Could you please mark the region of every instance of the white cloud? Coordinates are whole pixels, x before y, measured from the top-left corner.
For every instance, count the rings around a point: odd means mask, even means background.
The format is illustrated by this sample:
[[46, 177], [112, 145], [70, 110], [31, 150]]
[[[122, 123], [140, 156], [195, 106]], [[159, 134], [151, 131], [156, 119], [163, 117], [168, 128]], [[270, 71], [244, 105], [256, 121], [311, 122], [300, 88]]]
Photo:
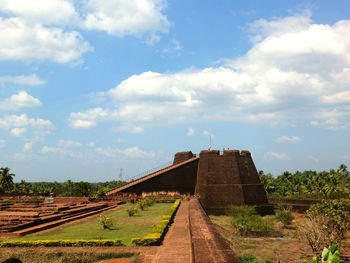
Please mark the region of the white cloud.
[[44, 145], [40, 151], [41, 154], [46, 155], [59, 155], [71, 157], [77, 158], [75, 157], [81, 157], [82, 155], [78, 153], [73, 152], [73, 149], [81, 147], [81, 143], [76, 141], [70, 140], [64, 140], [62, 139], [57, 142], [55, 146]]
[[[332, 130], [346, 129], [350, 120], [350, 110], [347, 99], [336, 100], [347, 94], [350, 84], [350, 21], [339, 21], [333, 25], [312, 23], [309, 13], [273, 20], [259, 20], [254, 25], [256, 32], [252, 48], [243, 57], [227, 60], [222, 66], [199, 69], [190, 69], [172, 73], [145, 72], [131, 76], [105, 94], [114, 100], [116, 106], [109, 108], [99, 108], [99, 111], [108, 112], [107, 116], [90, 117], [89, 110], [71, 114], [71, 120], [78, 126], [94, 127], [100, 121], [116, 121], [121, 126], [140, 126], [146, 128], [152, 125], [171, 125], [175, 123], [187, 123], [193, 120], [200, 121], [222, 120], [227, 121], [239, 121], [251, 123], [262, 123], [266, 125], [303, 125], [308, 122], [315, 126]], [[327, 112], [338, 113], [327, 117]]]
[[274, 152], [270, 151], [272, 152], [267, 152], [266, 154], [266, 158], [270, 160], [290, 160], [290, 157], [284, 153]]
[[0, 148], [4, 148], [6, 146], [7, 142], [5, 140], [1, 139], [0, 140]]
[[25, 152], [31, 152], [34, 144], [36, 143], [33, 141], [29, 141], [31, 142], [26, 142], [23, 147], [22, 151]]
[[49, 132], [55, 128], [51, 122], [51, 121], [45, 119], [37, 118], [29, 118], [26, 114], [22, 114], [20, 115], [6, 115], [0, 118], [0, 129], [7, 130], [9, 130], [11, 135], [18, 137], [22, 136], [24, 133], [28, 133], [29, 130], [38, 133], [40, 133], [41, 136]]
[[181, 43], [177, 40], [171, 40], [168, 45], [168, 46], [163, 49], [162, 52], [164, 55], [179, 56], [181, 53], [183, 48], [182, 47]]
[[48, 1], [42, 0], [33, 0], [29, 1], [21, 0], [0, 0], [0, 11], [6, 15], [0, 18], [0, 30], [2, 33], [0, 37], [0, 60], [18, 60], [22, 61], [43, 60], [47, 60], [59, 63], [75, 62], [79, 62], [83, 54], [91, 50], [90, 46], [77, 31], [70, 31], [66, 30], [66, 25], [73, 25], [79, 23], [79, 17], [71, 1], [63, 0], [52, 0]]
[[69, 140], [58, 140], [60, 141], [56, 144], [59, 146], [66, 148], [76, 148], [81, 146], [81, 143], [75, 141]]
[[190, 129], [189, 127], [186, 133], [187, 134], [185, 135], [190, 137], [194, 135], [195, 131], [195, 129], [190, 127]]
[[301, 138], [298, 136], [281, 136], [276, 139], [276, 142], [281, 143], [296, 143], [301, 141]]
[[0, 101], [0, 109], [2, 110], [9, 111], [27, 107], [34, 107], [39, 106], [42, 104], [40, 100], [31, 96], [25, 91], [19, 91], [19, 92], [2, 101]]
[[151, 151], [146, 151], [142, 150], [138, 147], [131, 147], [123, 149], [120, 149], [108, 147], [107, 148], [97, 147], [95, 150], [96, 153], [103, 156], [108, 157], [115, 157], [120, 156], [130, 158], [137, 158], [144, 159], [153, 158], [155, 157], [155, 153]]
[[16, 127], [18, 128], [12, 128], [10, 131], [11, 135], [15, 137], [21, 137], [27, 130], [27, 128], [21, 127], [23, 128]]
[[94, 142], [90, 142], [85, 145], [91, 148], [96, 146], [96, 143]]
[[40, 153], [44, 155], [55, 154], [67, 156], [69, 156], [73, 157], [73, 156], [72, 152], [66, 149], [61, 147], [57, 147], [43, 146], [41, 150], [40, 149]]
[[318, 163], [319, 161], [319, 159], [313, 156], [308, 156], [307, 159], [311, 160], [313, 162]]
[[108, 119], [110, 116], [109, 111], [105, 110], [101, 108], [94, 108], [84, 112], [75, 112], [70, 114], [69, 122], [71, 127], [77, 129], [87, 129], [95, 127], [98, 121], [102, 121]]
[[153, 46], [159, 42], [161, 38], [160, 37], [159, 35], [153, 34], [151, 35], [146, 39], [145, 43], [151, 46]]
[[65, 0], [33, 0], [29, 1], [23, 0], [0, 0], [0, 7], [0, 56], [0, 60], [28, 61], [39, 60], [46, 60], [58, 63], [81, 63], [81, 57], [92, 49], [89, 43], [83, 39], [80, 30], [97, 30], [106, 32], [111, 35], [121, 37], [130, 35], [138, 37], [146, 36], [148, 44], [153, 45], [161, 39], [158, 33], [168, 32], [170, 24], [166, 16], [162, 13], [166, 6], [165, 0], [142, 0], [138, 1], [118, 0], [101, 1], [97, 0], [79, 0], [75, 1]]
[[4, 85], [8, 83], [12, 84], [23, 85], [34, 86], [41, 85], [45, 83], [45, 81], [41, 79], [35, 74], [30, 74], [32, 75], [27, 75], [9, 76], [0, 76], [0, 85]]
[[31, 24], [44, 24], [48, 25], [53, 24], [63, 25], [71, 23], [77, 22], [79, 18], [73, 5], [71, 1], [63, 0], [49, 0], [51, 1], [43, 0], [0, 0], [0, 11], [13, 15], [21, 17]]
[[348, 124], [340, 120], [341, 118], [346, 117], [350, 114], [349, 113], [336, 109], [332, 109], [328, 110], [324, 110], [317, 112], [314, 116], [314, 120], [311, 121], [311, 125], [315, 127], [320, 127], [328, 130], [335, 131], [342, 130], [346, 130], [348, 126]]
[[119, 153], [123, 155], [128, 157], [141, 158], [151, 158], [155, 157], [155, 153], [151, 151], [148, 152], [148, 151], [141, 150], [140, 148], [136, 147], [132, 147], [128, 148], [119, 150]]
[[39, 60], [48, 60], [60, 63], [64, 63], [78, 61], [84, 53], [88, 52], [91, 48], [89, 44], [88, 44], [77, 31], [66, 32], [61, 28], [53, 27], [49, 28], [39, 24], [28, 24], [20, 18], [12, 18], [4, 19], [0, 17], [0, 30], [2, 33], [0, 36], [0, 60], [20, 60], [24, 61]]
[[114, 129], [114, 131], [119, 132], [126, 132], [135, 134], [139, 134], [144, 132], [145, 130], [146, 129], [140, 126], [134, 125], [123, 125], [121, 126], [120, 126]]
[[[170, 25], [169, 20], [161, 13], [165, 7], [165, 1], [161, 0], [146, 0], [140, 1], [118, 0], [103, 1], [95, 0], [86, 0], [86, 5], [85, 7], [88, 11], [83, 23], [84, 27], [90, 30], [98, 30], [105, 31], [114, 36], [121, 37], [128, 35], [141, 35], [147, 32], [151, 33], [156, 32], [166, 32]], [[151, 42], [155, 42], [154, 38]]]

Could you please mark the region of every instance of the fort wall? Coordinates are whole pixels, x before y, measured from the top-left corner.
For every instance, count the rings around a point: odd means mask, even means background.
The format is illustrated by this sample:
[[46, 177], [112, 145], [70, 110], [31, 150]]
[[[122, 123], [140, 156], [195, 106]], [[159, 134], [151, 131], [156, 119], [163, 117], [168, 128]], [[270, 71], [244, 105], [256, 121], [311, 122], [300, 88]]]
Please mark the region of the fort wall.
[[189, 163], [172, 170], [165, 172], [158, 176], [151, 178], [147, 180], [124, 189], [121, 193], [131, 193], [140, 195], [144, 192], [156, 192], [160, 191], [173, 192], [178, 192], [182, 194], [189, 194], [193, 195], [197, 179], [198, 160]]
[[[263, 185], [260, 181], [257, 171], [252, 159], [249, 151], [228, 150], [224, 150], [222, 154], [216, 150], [206, 150], [200, 152], [197, 176], [197, 182], [195, 192], [206, 212], [210, 214], [221, 214], [225, 213], [228, 206], [232, 204], [237, 205], [245, 205], [266, 206], [268, 202]], [[260, 209], [265, 210], [268, 214], [268, 208]]]

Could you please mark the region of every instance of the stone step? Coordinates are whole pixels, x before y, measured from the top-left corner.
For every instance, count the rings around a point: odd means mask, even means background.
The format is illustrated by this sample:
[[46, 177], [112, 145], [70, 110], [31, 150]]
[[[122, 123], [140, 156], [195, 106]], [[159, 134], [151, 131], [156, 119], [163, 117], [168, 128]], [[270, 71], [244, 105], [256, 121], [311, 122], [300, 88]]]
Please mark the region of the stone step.
[[42, 224], [21, 230], [12, 232], [17, 236], [22, 236], [33, 233], [41, 231], [58, 226], [65, 223], [80, 219], [97, 214], [108, 210], [117, 207], [117, 205], [114, 206], [104, 207], [97, 210], [91, 211], [77, 215], [72, 216], [68, 218], [57, 220], [55, 221]]

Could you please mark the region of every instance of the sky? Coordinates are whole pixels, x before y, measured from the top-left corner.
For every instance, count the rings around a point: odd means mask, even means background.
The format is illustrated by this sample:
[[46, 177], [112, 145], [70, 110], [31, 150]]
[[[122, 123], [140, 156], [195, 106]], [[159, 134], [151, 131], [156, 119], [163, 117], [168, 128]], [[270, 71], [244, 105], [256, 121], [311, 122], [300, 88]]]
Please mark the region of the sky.
[[0, 167], [8, 166], [16, 174], [15, 181], [87, 181], [94, 182], [129, 178], [150, 169], [171, 162], [176, 152], [192, 150], [195, 154], [209, 147], [209, 137], [213, 150], [226, 148], [251, 151], [257, 169], [277, 176], [284, 171], [323, 170], [336, 169], [341, 163], [350, 166], [350, 0], [289, 0], [281, 1], [273, 0], [219, 1], [197, 0], [0, 0]]

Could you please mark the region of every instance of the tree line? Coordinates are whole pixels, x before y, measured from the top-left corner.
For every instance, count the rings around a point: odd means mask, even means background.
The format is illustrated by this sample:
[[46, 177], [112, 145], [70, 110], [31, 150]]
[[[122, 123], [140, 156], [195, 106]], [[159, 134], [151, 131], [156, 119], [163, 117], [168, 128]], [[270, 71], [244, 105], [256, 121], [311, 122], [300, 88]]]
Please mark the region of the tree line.
[[13, 181], [15, 174], [11, 172], [10, 168], [6, 167], [2, 167], [0, 170], [0, 193], [27, 195], [44, 196], [48, 196], [52, 193], [57, 196], [67, 196], [90, 197], [101, 197], [107, 192], [115, 188], [124, 184], [124, 181], [116, 180], [104, 182], [91, 183], [82, 181], [78, 182], [74, 182], [68, 179], [66, 182], [28, 182], [22, 179], [20, 182], [16, 183]]
[[304, 172], [297, 171], [293, 173], [287, 171], [276, 177], [270, 174], [266, 174], [262, 171], [259, 172], [260, 179], [264, 186], [266, 191], [269, 196], [299, 198], [313, 198], [320, 199], [343, 198], [348, 198], [350, 193], [350, 174], [345, 164], [341, 164], [338, 169], [332, 169], [328, 171], [323, 171], [319, 172], [313, 171], [302, 171]]
[[[342, 198], [348, 198], [350, 194], [350, 173], [346, 165], [341, 164], [338, 169], [332, 169], [328, 171], [323, 171], [319, 172], [315, 171], [297, 171], [293, 173], [287, 171], [278, 176], [274, 176], [270, 173], [266, 174], [262, 171], [259, 171], [259, 176], [261, 181], [264, 185], [266, 191], [269, 196], [299, 198], [315, 198], [319, 199]], [[101, 197], [107, 192], [125, 183], [124, 181], [116, 180], [107, 182], [91, 183], [82, 181], [78, 182], [73, 182], [69, 180], [65, 182], [36, 182], [32, 183], [22, 180], [18, 183], [12, 182], [15, 175], [7, 166], [0, 168], [0, 193], [8, 193], [28, 195], [49, 195], [53, 193], [58, 196], [80, 196]]]

